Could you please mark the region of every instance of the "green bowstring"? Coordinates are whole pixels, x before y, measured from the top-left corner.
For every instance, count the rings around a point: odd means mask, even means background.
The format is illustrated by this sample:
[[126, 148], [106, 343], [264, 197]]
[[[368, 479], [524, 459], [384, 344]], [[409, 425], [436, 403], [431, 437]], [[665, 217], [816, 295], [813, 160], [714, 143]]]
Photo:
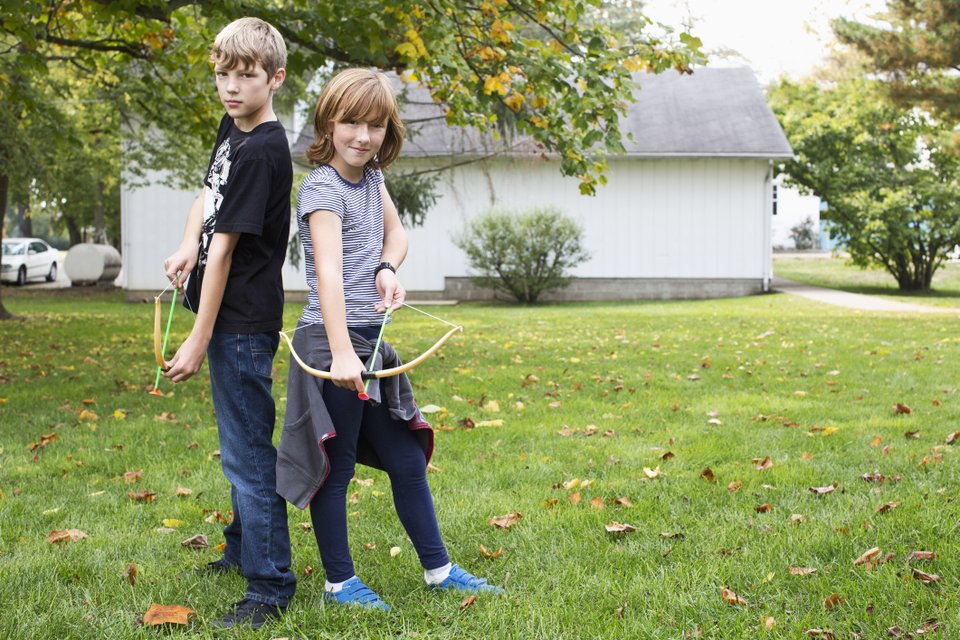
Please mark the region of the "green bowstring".
[[[387, 321], [391, 313], [391, 307], [387, 307], [380, 329], [373, 353], [371, 354], [371, 358], [368, 370], [372, 370], [375, 365], [376, 360], [376, 356], [379, 352], [380, 344], [381, 344]], [[362, 400], [370, 399], [367, 393], [371, 379], [367, 379], [364, 384], [364, 390], [357, 396]]]
[[[164, 359], [166, 353], [167, 345], [172, 323], [172, 319], [177, 298], [177, 290], [175, 287], [172, 294], [171, 306], [168, 316], [165, 333], [162, 345], [162, 352]], [[154, 388], [156, 390], [158, 386], [162, 372], [162, 367], [158, 365]]]

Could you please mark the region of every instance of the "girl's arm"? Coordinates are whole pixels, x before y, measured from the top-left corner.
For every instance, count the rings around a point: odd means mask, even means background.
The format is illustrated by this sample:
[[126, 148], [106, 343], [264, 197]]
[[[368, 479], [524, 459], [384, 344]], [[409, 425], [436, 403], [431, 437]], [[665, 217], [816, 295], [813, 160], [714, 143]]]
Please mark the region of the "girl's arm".
[[314, 252], [318, 294], [323, 323], [332, 353], [331, 375], [333, 383], [339, 387], [353, 389], [359, 393], [363, 391], [365, 385], [360, 375], [365, 368], [363, 363], [354, 351], [347, 327], [342, 268], [342, 220], [335, 214], [328, 211], [315, 211], [309, 215], [309, 224]]
[[[407, 253], [408, 245], [407, 235], [400, 220], [397, 210], [389, 194], [385, 185], [381, 183], [380, 192], [384, 207], [384, 234], [383, 247], [380, 258], [381, 262], [389, 262], [396, 268], [401, 265]], [[375, 306], [377, 312], [385, 312], [388, 306], [393, 311], [398, 310], [404, 302], [406, 293], [395, 273], [387, 269], [383, 269], [378, 272], [376, 279], [376, 285], [382, 301]]]

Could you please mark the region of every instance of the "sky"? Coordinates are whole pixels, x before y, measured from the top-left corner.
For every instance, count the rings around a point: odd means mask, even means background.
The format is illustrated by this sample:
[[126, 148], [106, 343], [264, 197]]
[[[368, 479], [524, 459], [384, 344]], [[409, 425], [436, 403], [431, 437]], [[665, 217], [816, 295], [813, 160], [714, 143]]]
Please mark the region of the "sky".
[[863, 21], [883, 10], [886, 4], [885, 0], [645, 0], [643, 11], [648, 17], [679, 29], [684, 24], [692, 24], [691, 33], [701, 38], [705, 51], [733, 50], [737, 53], [726, 60], [711, 57], [710, 66], [750, 66], [762, 84], [777, 80], [782, 74], [796, 79], [808, 73], [824, 61], [835, 41], [830, 28], [830, 20], [839, 17], [848, 17]]

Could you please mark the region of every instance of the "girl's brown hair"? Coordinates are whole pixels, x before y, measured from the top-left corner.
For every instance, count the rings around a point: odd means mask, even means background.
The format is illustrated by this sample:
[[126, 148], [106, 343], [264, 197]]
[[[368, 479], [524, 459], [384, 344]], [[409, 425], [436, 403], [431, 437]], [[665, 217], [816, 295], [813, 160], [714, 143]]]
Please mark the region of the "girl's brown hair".
[[376, 169], [386, 168], [398, 157], [404, 140], [405, 128], [400, 118], [393, 90], [387, 77], [382, 73], [368, 69], [352, 68], [339, 73], [323, 88], [314, 115], [314, 142], [306, 152], [307, 159], [314, 164], [328, 163], [334, 156], [335, 150], [331, 136], [334, 123], [354, 120], [369, 123], [386, 123], [385, 137], [377, 156], [367, 164]]

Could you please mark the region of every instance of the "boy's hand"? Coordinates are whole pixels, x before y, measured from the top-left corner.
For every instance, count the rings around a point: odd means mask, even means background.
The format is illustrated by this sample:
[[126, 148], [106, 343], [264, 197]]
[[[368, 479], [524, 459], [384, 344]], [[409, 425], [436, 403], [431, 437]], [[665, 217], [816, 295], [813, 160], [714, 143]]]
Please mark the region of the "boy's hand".
[[364, 391], [364, 382], [360, 374], [366, 369], [363, 362], [354, 352], [349, 355], [339, 356], [335, 356], [331, 364], [330, 370], [332, 381], [337, 387], [355, 390], [358, 394]]
[[395, 273], [388, 269], [381, 269], [376, 276], [376, 286], [381, 299], [375, 306], [377, 313], [384, 313], [389, 306], [392, 312], [400, 309], [405, 301], [406, 292]]
[[166, 370], [162, 374], [175, 383], [185, 381], [194, 375], [201, 367], [205, 359], [208, 340], [204, 340], [191, 333], [169, 362]]
[[175, 285], [178, 290], [182, 291], [184, 285], [189, 275], [196, 266], [198, 258], [198, 251], [194, 248], [186, 249], [182, 247], [164, 261], [164, 266], [168, 280]]

